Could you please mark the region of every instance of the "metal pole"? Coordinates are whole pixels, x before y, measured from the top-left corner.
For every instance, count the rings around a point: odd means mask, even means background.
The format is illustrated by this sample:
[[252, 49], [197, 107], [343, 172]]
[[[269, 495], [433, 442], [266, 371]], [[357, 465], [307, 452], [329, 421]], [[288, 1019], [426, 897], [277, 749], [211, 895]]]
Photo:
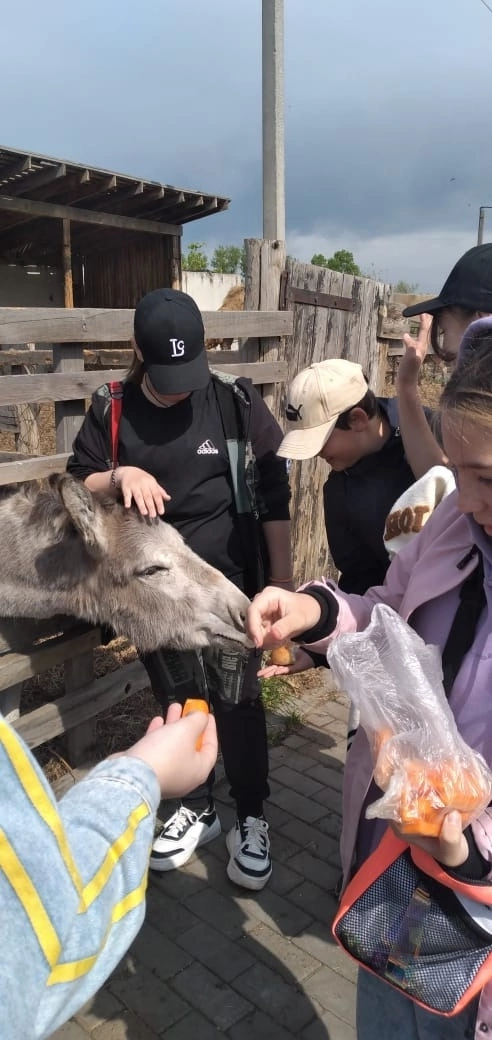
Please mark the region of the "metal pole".
[[480, 207], [479, 212], [478, 234], [477, 237], [477, 245], [481, 245], [483, 242], [484, 227], [485, 215], [485, 207]]
[[262, 0], [262, 118], [263, 140], [263, 238], [271, 240], [285, 241], [285, 162], [284, 139], [284, 7], [283, 0]]

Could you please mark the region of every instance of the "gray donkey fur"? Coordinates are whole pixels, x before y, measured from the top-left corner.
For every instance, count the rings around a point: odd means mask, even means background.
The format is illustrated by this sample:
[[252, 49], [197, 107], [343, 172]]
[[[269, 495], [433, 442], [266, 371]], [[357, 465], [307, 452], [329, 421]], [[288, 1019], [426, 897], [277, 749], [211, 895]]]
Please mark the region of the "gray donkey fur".
[[30, 484], [7, 489], [0, 499], [0, 531], [3, 535], [0, 559], [1, 616], [43, 618], [65, 613], [90, 622], [111, 625], [118, 635], [125, 635], [143, 652], [165, 645], [179, 650], [210, 646], [250, 645], [244, 632], [244, 616], [249, 600], [219, 572], [199, 558], [170, 525], [159, 520], [149, 521], [106, 496], [92, 493], [84, 485], [66, 474], [49, 478], [47, 487]]

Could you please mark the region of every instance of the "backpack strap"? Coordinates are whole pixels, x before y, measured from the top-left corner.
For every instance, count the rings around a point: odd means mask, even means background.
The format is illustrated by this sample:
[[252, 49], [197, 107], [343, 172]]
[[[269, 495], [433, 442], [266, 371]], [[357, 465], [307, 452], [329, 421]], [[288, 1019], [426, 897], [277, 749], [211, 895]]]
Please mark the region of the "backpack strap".
[[460, 590], [460, 600], [442, 655], [443, 682], [445, 692], [448, 699], [455, 679], [463, 660], [473, 643], [479, 619], [486, 604], [486, 599], [484, 587], [484, 579], [483, 558], [478, 548], [474, 547], [473, 555], [478, 554], [477, 566], [468, 576], [463, 583]]
[[113, 471], [118, 467], [118, 449], [119, 429], [122, 411], [123, 397], [123, 383], [120, 381], [110, 381], [108, 385], [110, 400], [109, 406], [110, 412], [109, 422], [110, 432], [111, 456], [112, 466]]

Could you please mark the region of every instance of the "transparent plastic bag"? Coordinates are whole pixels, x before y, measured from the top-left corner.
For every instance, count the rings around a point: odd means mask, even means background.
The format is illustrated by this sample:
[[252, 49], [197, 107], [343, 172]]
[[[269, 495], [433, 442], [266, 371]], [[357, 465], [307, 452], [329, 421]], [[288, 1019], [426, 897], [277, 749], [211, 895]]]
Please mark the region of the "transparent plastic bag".
[[360, 722], [368, 737], [373, 756], [375, 782], [385, 794], [366, 809], [367, 818], [382, 818], [397, 822], [405, 834], [439, 835], [444, 815], [451, 810], [460, 811], [465, 826], [478, 817], [492, 799], [492, 774], [482, 756], [471, 749], [460, 736], [443, 688], [441, 658], [438, 648], [428, 645], [387, 605], [376, 605], [373, 610], [369, 626], [362, 632], [340, 636], [328, 653], [328, 661], [334, 678], [360, 712]]

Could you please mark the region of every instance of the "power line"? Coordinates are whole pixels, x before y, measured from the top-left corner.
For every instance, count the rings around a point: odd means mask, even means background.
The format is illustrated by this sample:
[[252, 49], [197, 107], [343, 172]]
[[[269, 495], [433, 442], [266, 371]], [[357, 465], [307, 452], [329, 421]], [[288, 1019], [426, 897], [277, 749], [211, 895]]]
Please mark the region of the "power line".
[[480, 0], [480, 1], [491, 14], [492, 14], [492, 8], [487, 2], [487, 0]]

